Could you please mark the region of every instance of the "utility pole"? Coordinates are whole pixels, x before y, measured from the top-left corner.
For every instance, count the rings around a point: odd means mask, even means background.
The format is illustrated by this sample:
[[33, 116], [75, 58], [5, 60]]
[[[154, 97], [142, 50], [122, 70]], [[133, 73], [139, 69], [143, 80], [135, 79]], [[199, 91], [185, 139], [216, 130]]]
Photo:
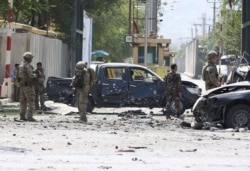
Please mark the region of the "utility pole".
[[9, 5], [8, 14], [8, 22], [7, 39], [6, 53], [5, 66], [5, 76], [4, 80], [3, 85], [0, 86], [0, 97], [6, 97], [11, 99], [12, 97], [11, 80], [10, 75], [10, 71], [11, 53], [11, 48], [12, 30], [13, 12], [13, 0], [8, 0]]
[[145, 0], [145, 26], [144, 41], [144, 64], [145, 68], [147, 66], [147, 62], [148, 48], [148, 44], [147, 40], [148, 42], [147, 36], [148, 38], [148, 0]]
[[128, 34], [131, 35], [131, 0], [129, 0], [129, 15], [128, 20], [129, 18], [129, 23]]
[[204, 14], [202, 17], [202, 24], [193, 24], [195, 27], [195, 37], [197, 37], [197, 33], [198, 29], [197, 31], [197, 26], [201, 26], [202, 28], [202, 38], [205, 39], [206, 31], [206, 27], [207, 23], [206, 25], [206, 19]]
[[[213, 33], [216, 33], [215, 32], [215, 30], [216, 26], [215, 28], [216, 20], [216, 0], [211, 1], [207, 0], [208, 3], [213, 3]], [[215, 41], [215, 35], [213, 34], [212, 38], [213, 42]]]
[[202, 19], [202, 23], [203, 35], [203, 39], [205, 39], [206, 33], [206, 21], [205, 14], [203, 14]]
[[197, 26], [202, 26], [202, 24], [194, 24], [196, 23], [193, 24], [195, 28], [195, 38], [197, 38], [197, 33], [198, 31]]

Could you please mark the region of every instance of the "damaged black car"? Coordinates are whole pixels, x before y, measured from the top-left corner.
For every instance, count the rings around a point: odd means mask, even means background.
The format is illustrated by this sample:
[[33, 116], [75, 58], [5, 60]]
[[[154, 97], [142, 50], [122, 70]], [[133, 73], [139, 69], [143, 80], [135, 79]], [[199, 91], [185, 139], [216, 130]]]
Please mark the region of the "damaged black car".
[[[139, 65], [122, 63], [106, 63], [97, 66], [95, 73], [96, 74], [95, 78], [96, 78], [95, 82], [89, 93], [88, 108], [88, 112], [92, 112], [93, 108], [110, 107], [145, 107], [154, 108], [158, 107], [161, 108], [165, 107], [166, 99], [165, 84], [162, 78], [148, 68]], [[75, 100], [73, 90], [69, 87], [71, 80], [70, 78], [63, 78], [49, 77], [47, 81], [47, 95], [49, 100], [75, 105]], [[188, 80], [182, 80], [183, 88], [181, 103], [180, 105], [182, 113], [187, 109], [191, 108], [195, 102], [199, 97], [201, 93], [201, 90], [198, 85]], [[174, 113], [175, 109], [174, 100], [171, 105], [171, 109]]]
[[220, 124], [227, 128], [246, 127], [250, 128], [250, 82], [245, 80], [244, 82], [240, 82], [227, 85], [209, 90], [204, 93], [196, 102], [192, 109], [193, 114], [197, 122], [208, 123]]

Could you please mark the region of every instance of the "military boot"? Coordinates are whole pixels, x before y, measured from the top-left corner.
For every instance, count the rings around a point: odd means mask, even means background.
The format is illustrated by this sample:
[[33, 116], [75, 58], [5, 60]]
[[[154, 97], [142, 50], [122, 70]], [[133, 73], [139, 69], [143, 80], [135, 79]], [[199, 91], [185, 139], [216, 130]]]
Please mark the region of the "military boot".
[[37, 120], [32, 117], [28, 117], [30, 118], [27, 118], [27, 121], [33, 122], [37, 122]]
[[87, 121], [87, 119], [86, 115], [84, 115], [80, 117], [79, 122], [84, 123], [88, 122]]
[[167, 109], [164, 110], [164, 114], [166, 117], [166, 119], [171, 119], [171, 111]]
[[20, 120], [25, 121], [27, 121], [26, 117], [22, 115], [20, 115]]

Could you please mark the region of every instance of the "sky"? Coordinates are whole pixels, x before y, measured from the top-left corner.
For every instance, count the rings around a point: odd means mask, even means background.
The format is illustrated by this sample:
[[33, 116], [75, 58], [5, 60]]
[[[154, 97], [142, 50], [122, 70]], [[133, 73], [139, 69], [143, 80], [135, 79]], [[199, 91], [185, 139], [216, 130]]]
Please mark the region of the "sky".
[[[165, 39], [166, 37], [168, 40], [168, 38], [172, 40], [171, 46], [177, 46], [177, 47], [181, 44], [182, 44], [191, 40], [192, 35], [195, 36], [195, 28], [194, 24], [202, 24], [202, 17], [204, 16], [206, 19], [206, 24], [208, 24], [212, 25], [213, 21], [213, 0], [200, 0], [177, 0], [177, 2], [172, 2], [175, 0], [168, 0], [169, 3], [163, 7], [163, 17], [160, 17], [164, 20], [161, 22], [159, 22], [159, 28], [158, 35], [163, 35]], [[202, 35], [202, 28], [201, 26], [197, 26], [197, 35]], [[174, 5], [175, 10], [170, 10], [172, 4], [173, 5]], [[206, 27], [206, 32], [208, 32], [208, 28], [209, 26]], [[162, 0], [163, 3], [164, 0]]]

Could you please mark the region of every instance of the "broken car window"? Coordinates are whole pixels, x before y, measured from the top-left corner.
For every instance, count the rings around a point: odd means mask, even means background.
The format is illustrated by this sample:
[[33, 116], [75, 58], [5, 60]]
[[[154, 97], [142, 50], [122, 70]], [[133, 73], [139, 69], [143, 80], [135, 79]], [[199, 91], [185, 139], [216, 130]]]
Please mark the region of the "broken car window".
[[110, 68], [105, 68], [105, 74], [107, 79], [111, 79], [124, 80], [125, 78], [125, 68], [117, 67], [113, 67], [115, 68], [108, 67]]

